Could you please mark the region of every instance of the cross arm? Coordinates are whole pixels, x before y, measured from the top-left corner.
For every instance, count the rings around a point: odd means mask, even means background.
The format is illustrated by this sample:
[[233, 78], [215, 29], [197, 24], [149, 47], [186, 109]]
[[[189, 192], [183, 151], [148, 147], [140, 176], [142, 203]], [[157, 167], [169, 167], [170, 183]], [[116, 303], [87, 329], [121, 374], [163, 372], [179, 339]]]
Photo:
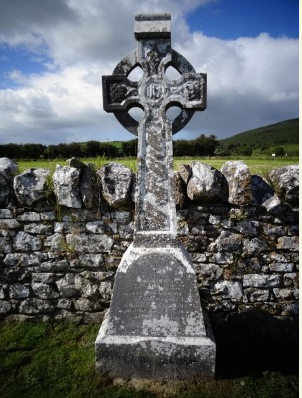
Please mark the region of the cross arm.
[[140, 106], [139, 101], [138, 87], [137, 82], [133, 82], [129, 80], [123, 75], [111, 75], [102, 77], [103, 91], [103, 107], [106, 112], [125, 111], [129, 110], [132, 106]]

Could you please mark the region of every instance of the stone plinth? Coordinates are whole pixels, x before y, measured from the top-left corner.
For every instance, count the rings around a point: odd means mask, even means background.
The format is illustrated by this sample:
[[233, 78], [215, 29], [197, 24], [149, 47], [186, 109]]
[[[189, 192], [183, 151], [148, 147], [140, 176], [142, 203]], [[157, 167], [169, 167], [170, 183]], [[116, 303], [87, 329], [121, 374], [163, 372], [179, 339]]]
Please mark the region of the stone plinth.
[[180, 244], [176, 244], [169, 247], [143, 248], [131, 246], [125, 254], [119, 267], [115, 279], [112, 302], [108, 316], [103, 323], [96, 341], [96, 370], [102, 373], [108, 373], [111, 377], [164, 379], [175, 378], [184, 379], [202, 376], [213, 377], [215, 369], [215, 345], [210, 328], [205, 326], [204, 318], [200, 303], [194, 269], [186, 252]]

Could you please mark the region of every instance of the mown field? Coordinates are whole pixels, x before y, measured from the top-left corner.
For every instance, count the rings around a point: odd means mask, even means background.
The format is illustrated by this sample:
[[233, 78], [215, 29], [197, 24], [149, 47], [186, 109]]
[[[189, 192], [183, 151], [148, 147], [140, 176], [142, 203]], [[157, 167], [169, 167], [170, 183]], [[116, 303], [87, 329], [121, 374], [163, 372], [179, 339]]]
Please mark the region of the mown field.
[[[0, 398], [164, 398], [291, 398], [295, 398], [299, 396], [298, 388], [299, 380], [297, 374], [287, 374], [269, 371], [263, 371], [259, 374], [250, 374], [244, 377], [236, 377], [235, 372], [232, 378], [225, 378], [220, 374], [216, 374], [216, 380], [174, 381], [130, 381], [112, 380], [107, 377], [97, 376], [94, 371], [94, 343], [100, 325], [78, 325], [70, 323], [31, 322], [9, 323], [2, 321], [0, 325]], [[228, 375], [232, 373], [228, 368]], [[249, 361], [248, 355], [245, 361]]]
[[[275, 157], [275, 158], [266, 156], [252, 157], [244, 157], [232, 157], [228, 158], [224, 157], [194, 158], [184, 157], [178, 157], [174, 158], [174, 169], [178, 171], [180, 164], [189, 164], [193, 161], [197, 161], [208, 164], [219, 170], [225, 162], [231, 160], [242, 160], [247, 164], [250, 169], [251, 173], [263, 176], [266, 176], [269, 171], [275, 168], [293, 164], [299, 164], [299, 157]], [[59, 159], [57, 160], [52, 160], [24, 161], [20, 160], [15, 162], [18, 164], [20, 173], [30, 168], [46, 168], [52, 171], [53, 173], [57, 164], [63, 165], [67, 165], [67, 160]], [[136, 158], [120, 158], [112, 160], [101, 157], [91, 158], [80, 159], [85, 163], [93, 163], [98, 168], [111, 161], [117, 162], [127, 166], [136, 172], [137, 162]]]

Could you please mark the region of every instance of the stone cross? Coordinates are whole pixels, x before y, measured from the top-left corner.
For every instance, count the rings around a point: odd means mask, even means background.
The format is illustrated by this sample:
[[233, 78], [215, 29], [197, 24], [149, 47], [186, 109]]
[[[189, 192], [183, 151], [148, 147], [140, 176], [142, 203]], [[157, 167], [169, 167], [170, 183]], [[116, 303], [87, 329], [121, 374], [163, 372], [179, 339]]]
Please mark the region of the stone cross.
[[[110, 310], [102, 325], [96, 341], [96, 370], [101, 373], [109, 373], [112, 377], [161, 378], [192, 378], [198, 376], [213, 376], [215, 364], [215, 345], [210, 329], [205, 325], [192, 260], [177, 238], [176, 209], [174, 197], [174, 177], [172, 151], [172, 136], [187, 124], [195, 110], [204, 110], [206, 106], [206, 75], [197, 73], [187, 60], [171, 48], [170, 31], [170, 13], [158, 14], [138, 14], [135, 19], [135, 33], [137, 48], [123, 59], [116, 67], [112, 76], [103, 76], [103, 92], [104, 110], [112, 112], [123, 126], [138, 137], [138, 164], [135, 205], [135, 223], [134, 240], [124, 255], [116, 273]], [[165, 113], [171, 106], [181, 107], [181, 113], [172, 123]], [[143, 118], [139, 123], [127, 113], [133, 106], [143, 109]], [[127, 78], [137, 66], [143, 70], [143, 77], [135, 83]], [[170, 65], [182, 75], [178, 80], [170, 80], [165, 72]]]
[[[144, 14], [136, 16], [135, 25], [135, 36], [137, 40], [137, 48], [122, 60], [116, 67], [112, 76], [103, 76], [103, 86], [104, 108], [107, 112], [113, 112], [122, 125], [132, 133], [138, 136], [138, 162], [135, 241], [141, 237], [153, 236], [155, 232], [161, 235], [160, 239], [175, 238], [176, 234], [176, 216], [174, 200], [173, 171], [172, 144], [172, 136], [187, 124], [195, 110], [204, 110], [206, 106], [206, 74], [197, 73], [186, 59], [171, 48], [170, 33], [170, 14]], [[135, 67], [140, 67], [144, 73], [141, 80], [137, 82], [132, 82], [126, 78]], [[182, 109], [180, 114], [172, 124], [166, 115], [166, 111], [173, 106], [178, 106]], [[140, 107], [144, 112], [144, 116], [139, 124], [127, 112], [134, 107]], [[182, 76], [177, 80], [171, 80], [166, 76], [165, 71], [170, 66], [174, 67]]]

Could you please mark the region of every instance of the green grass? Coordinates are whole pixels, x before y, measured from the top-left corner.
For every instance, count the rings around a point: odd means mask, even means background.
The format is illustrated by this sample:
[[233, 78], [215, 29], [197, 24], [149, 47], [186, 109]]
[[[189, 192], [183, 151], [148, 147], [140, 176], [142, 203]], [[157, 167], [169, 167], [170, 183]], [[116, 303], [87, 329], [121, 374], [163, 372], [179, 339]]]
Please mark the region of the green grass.
[[[252, 174], [256, 174], [266, 176], [269, 171], [276, 168], [292, 164], [299, 164], [299, 157], [278, 157], [274, 158], [270, 156], [246, 157], [242, 156], [240, 157], [232, 157], [228, 158], [222, 157], [200, 158], [178, 157], [174, 158], [174, 169], [178, 171], [180, 164], [189, 164], [193, 161], [197, 161], [208, 164], [219, 170], [225, 162], [229, 160], [243, 160], [248, 166]], [[45, 168], [50, 169], [52, 173], [53, 173], [57, 164], [63, 165], [67, 165], [66, 160], [41, 161], [21, 161], [17, 161], [19, 168], [19, 172], [21, 173], [29, 168]], [[85, 163], [94, 163], [98, 169], [103, 166], [103, 165], [112, 161], [122, 164], [132, 169], [132, 171], [136, 172], [137, 162], [136, 158], [120, 158], [109, 160], [102, 157], [90, 158], [80, 159]]]
[[94, 341], [98, 333], [99, 325], [78, 325], [65, 322], [61, 323], [39, 322], [7, 323], [3, 321], [0, 324], [0, 397], [5, 398], [108, 398], [158, 398], [163, 397], [170, 398], [174, 397], [181, 398], [291, 398], [298, 397], [298, 375], [289, 375], [285, 376], [278, 373], [265, 372], [259, 377], [250, 376], [241, 378], [213, 380], [198, 380], [193, 382], [177, 381], [115, 381], [105, 377], [97, 376], [94, 371]]

